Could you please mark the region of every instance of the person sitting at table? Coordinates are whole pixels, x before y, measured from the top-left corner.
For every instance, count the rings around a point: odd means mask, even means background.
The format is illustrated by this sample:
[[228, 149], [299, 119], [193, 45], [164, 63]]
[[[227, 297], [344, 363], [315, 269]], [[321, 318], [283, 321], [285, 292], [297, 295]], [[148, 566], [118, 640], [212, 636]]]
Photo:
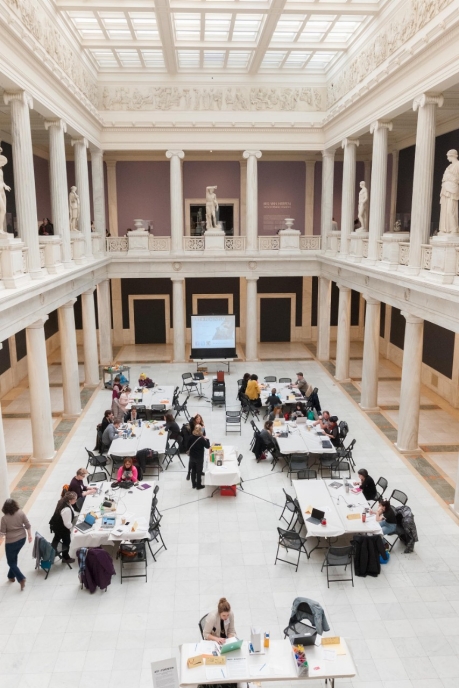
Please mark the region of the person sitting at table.
[[238, 395], [239, 401], [242, 394], [246, 394], [247, 385], [249, 380], [250, 380], [250, 373], [245, 373], [242, 380], [241, 385], [238, 391]]
[[128, 457], [124, 459], [123, 464], [118, 470], [117, 475], [117, 482], [125, 482], [127, 481], [135, 483], [138, 479], [138, 473], [137, 468], [133, 464], [133, 460]]
[[221, 598], [218, 603], [217, 611], [209, 613], [206, 618], [203, 631], [203, 635], [204, 639], [214, 641], [223, 646], [227, 638], [237, 637], [234, 622], [234, 614], [229, 603], [226, 598]]
[[113, 422], [114, 418], [112, 411], [109, 409], [105, 411], [104, 416], [100, 424], [97, 425], [96, 432], [96, 444], [93, 451], [97, 451], [102, 452], [102, 437], [103, 433], [108, 425]]
[[301, 402], [296, 402], [294, 409], [290, 415], [290, 419], [293, 420], [300, 417], [304, 417], [307, 415], [306, 412], [304, 404]]
[[168, 434], [170, 439], [178, 442], [179, 446], [181, 446], [183, 439], [181, 434], [179, 425], [176, 422], [172, 413], [168, 413], [164, 416], [165, 424], [164, 428]]
[[330, 416], [328, 426], [324, 431], [325, 435], [329, 438], [333, 446], [337, 448], [340, 446], [339, 432], [338, 423], [338, 416]]
[[377, 491], [375, 483], [372, 477], [368, 473], [367, 469], [358, 469], [358, 475], [361, 482], [354, 483], [360, 487], [363, 494], [367, 501], [374, 500], [377, 498]]
[[266, 401], [268, 407], [270, 411], [276, 407], [278, 406], [282, 406], [282, 402], [280, 398], [277, 394], [277, 390], [274, 386], [271, 390], [271, 394], [268, 397]]
[[272, 411], [269, 415], [269, 420], [272, 421], [279, 420], [283, 420], [284, 418], [282, 411], [282, 406], [275, 406]]
[[68, 490], [58, 502], [54, 513], [49, 522], [50, 529], [54, 536], [51, 545], [56, 552], [58, 545], [62, 541], [62, 561], [69, 564], [75, 562], [75, 559], [69, 556], [71, 533], [75, 516], [75, 512], [73, 508], [77, 500], [77, 493]]
[[75, 510], [79, 512], [81, 509], [84, 502], [85, 497], [89, 494], [93, 494], [97, 492], [97, 488], [92, 488], [88, 486], [83, 482], [89, 472], [84, 468], [79, 468], [69, 484], [68, 491], [74, 492], [77, 496], [77, 500], [75, 504]]
[[296, 383], [291, 385], [292, 388], [296, 388], [300, 391], [303, 396], [307, 396], [308, 384], [302, 372], [298, 372], [297, 375], [297, 379]]
[[137, 422], [138, 418], [139, 418], [138, 413], [138, 411], [136, 406], [132, 406], [131, 410], [127, 410], [124, 416], [124, 422], [129, 422], [133, 423]]
[[205, 486], [201, 482], [204, 460], [204, 450], [210, 448], [210, 441], [203, 436], [202, 427], [196, 424], [189, 440], [188, 450], [190, 459], [189, 466], [192, 484], [193, 489], [204, 489]]
[[102, 436], [102, 454], [106, 454], [108, 452], [113, 441], [117, 437], [118, 430], [121, 424], [119, 420], [115, 420], [115, 421], [107, 426]]
[[141, 373], [139, 377], [138, 383], [139, 387], [151, 388], [155, 387], [153, 382], [145, 373]]
[[274, 447], [276, 449], [280, 451], [278, 442], [276, 438], [273, 433], [273, 420], [269, 420], [264, 423], [264, 428], [260, 431], [260, 436], [266, 448]]
[[376, 514], [376, 521], [379, 522], [381, 528], [384, 535], [389, 535], [395, 533], [397, 525], [396, 520], [396, 514], [394, 509], [391, 505], [389, 500], [379, 499], [379, 505], [376, 511], [370, 510], [370, 513]]
[[247, 384], [246, 395], [253, 404], [254, 406], [259, 407], [261, 406], [261, 400], [260, 396], [262, 388], [258, 380], [258, 375], [252, 374]]
[[151, 448], [145, 448], [137, 451], [135, 458], [135, 464], [137, 468], [138, 475], [138, 479], [142, 480], [145, 473], [146, 468], [148, 460], [153, 458], [154, 454], [158, 455], [158, 453], [153, 451]]
[[320, 429], [326, 432], [328, 429], [330, 421], [330, 415], [329, 411], [324, 410], [317, 420], [313, 422], [313, 426], [319, 425]]

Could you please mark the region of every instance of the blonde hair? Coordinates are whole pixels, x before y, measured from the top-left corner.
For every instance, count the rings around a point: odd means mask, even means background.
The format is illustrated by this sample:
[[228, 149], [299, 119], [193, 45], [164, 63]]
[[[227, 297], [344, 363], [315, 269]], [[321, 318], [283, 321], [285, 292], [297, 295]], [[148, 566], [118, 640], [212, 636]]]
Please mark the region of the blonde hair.
[[79, 468], [76, 473], [77, 476], [80, 476], [85, 477], [88, 473], [88, 471], [84, 468]]
[[202, 426], [198, 424], [196, 424], [192, 432], [193, 435], [202, 436]]
[[229, 612], [231, 611], [231, 607], [229, 602], [228, 602], [226, 598], [222, 597], [224, 598], [220, 598], [218, 605], [218, 612], [219, 614]]

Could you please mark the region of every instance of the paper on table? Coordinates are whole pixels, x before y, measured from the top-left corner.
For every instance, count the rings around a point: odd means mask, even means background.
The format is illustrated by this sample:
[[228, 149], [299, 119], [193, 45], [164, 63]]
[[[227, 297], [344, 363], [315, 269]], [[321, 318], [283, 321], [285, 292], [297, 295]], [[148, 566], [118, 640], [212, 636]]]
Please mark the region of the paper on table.
[[197, 654], [212, 654], [212, 652], [216, 650], [217, 645], [215, 641], [204, 641], [206, 640], [196, 643], [195, 652]]
[[228, 679], [228, 673], [226, 665], [224, 666], [206, 666], [206, 679], [212, 681], [217, 681], [223, 679]]
[[242, 679], [247, 679], [248, 673], [248, 665], [246, 657], [228, 657], [227, 662], [228, 678], [237, 680]]
[[327, 649], [326, 651], [324, 648], [323, 653], [323, 659], [329, 661], [335, 661], [336, 659], [336, 651], [334, 650]]
[[252, 665], [252, 663], [251, 662], [250, 671], [250, 675], [253, 677], [261, 677], [266, 676], [270, 674], [270, 668], [268, 663], [265, 663], [257, 665]]

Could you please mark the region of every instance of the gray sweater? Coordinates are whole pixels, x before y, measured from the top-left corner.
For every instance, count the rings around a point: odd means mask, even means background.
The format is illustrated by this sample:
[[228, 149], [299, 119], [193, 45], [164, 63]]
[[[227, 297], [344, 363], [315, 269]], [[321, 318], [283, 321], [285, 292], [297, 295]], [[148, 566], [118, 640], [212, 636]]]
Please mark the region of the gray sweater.
[[5, 537], [6, 544], [10, 544], [18, 541], [26, 537], [26, 530], [31, 530], [31, 525], [23, 511], [20, 509], [12, 515], [8, 514], [2, 516], [0, 524], [0, 537]]

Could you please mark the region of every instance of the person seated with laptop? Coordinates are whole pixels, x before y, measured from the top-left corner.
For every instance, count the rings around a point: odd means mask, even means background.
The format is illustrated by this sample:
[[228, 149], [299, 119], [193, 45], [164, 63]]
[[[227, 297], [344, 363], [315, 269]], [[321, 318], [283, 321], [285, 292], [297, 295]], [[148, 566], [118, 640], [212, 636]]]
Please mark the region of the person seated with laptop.
[[106, 428], [102, 436], [102, 445], [101, 443], [102, 454], [106, 454], [108, 452], [113, 441], [117, 437], [119, 426], [120, 428], [121, 422], [118, 420], [113, 421], [115, 422], [109, 424]]
[[276, 407], [278, 406], [282, 406], [282, 402], [280, 398], [277, 394], [277, 390], [274, 386], [271, 390], [271, 394], [267, 397], [266, 403], [270, 411]]
[[284, 418], [281, 405], [279, 405], [274, 407], [272, 411], [269, 415], [269, 420], [272, 421], [279, 420], [283, 420]]
[[306, 412], [304, 404], [301, 402], [297, 402], [291, 414], [290, 413], [290, 418], [291, 420], [295, 420], [298, 418], [307, 417], [307, 412]]
[[137, 422], [138, 418], [138, 411], [136, 406], [132, 406], [130, 410], [127, 410], [127, 411], [124, 417], [124, 422], [133, 422], [131, 423]]
[[130, 458], [125, 458], [122, 466], [118, 469], [117, 476], [117, 482], [130, 482], [135, 483], [138, 479], [138, 473], [137, 469], [133, 464], [133, 460]]
[[319, 426], [319, 428], [325, 432], [327, 432], [329, 425], [330, 419], [330, 415], [329, 411], [324, 410], [317, 420], [313, 422], [313, 426]]
[[[84, 480], [89, 472], [84, 468], [79, 468], [77, 471], [75, 476], [71, 480], [67, 491], [73, 492], [77, 494], [77, 500], [75, 506], [75, 511], [81, 511], [82, 506], [85, 498], [88, 494], [93, 494], [97, 492], [97, 488], [92, 488], [84, 484]], [[65, 495], [61, 495], [62, 497]]]
[[340, 445], [339, 433], [338, 422], [338, 416], [330, 416], [328, 426], [324, 431], [325, 435], [327, 436], [334, 447], [338, 448]]
[[211, 640], [216, 642], [222, 646], [228, 638], [237, 638], [234, 622], [234, 614], [229, 603], [226, 598], [221, 598], [218, 603], [217, 610], [208, 614], [205, 621], [203, 632], [203, 636], [205, 640]]
[[271, 420], [265, 422], [264, 427], [260, 433], [260, 437], [264, 444], [266, 448], [273, 448], [280, 451], [279, 445], [277, 439], [273, 433], [273, 421]]

